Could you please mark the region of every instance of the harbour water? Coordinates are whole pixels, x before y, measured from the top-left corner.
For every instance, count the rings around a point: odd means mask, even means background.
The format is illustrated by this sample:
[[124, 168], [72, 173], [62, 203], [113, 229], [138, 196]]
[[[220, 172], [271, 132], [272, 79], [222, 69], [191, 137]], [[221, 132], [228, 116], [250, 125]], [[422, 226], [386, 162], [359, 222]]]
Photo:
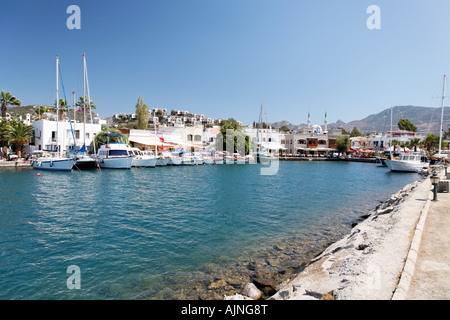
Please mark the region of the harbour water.
[[[300, 269], [305, 262], [350, 230], [351, 223], [404, 186], [420, 178], [418, 174], [393, 173], [374, 164], [343, 162], [282, 162], [276, 175], [260, 175], [260, 165], [222, 165], [150, 168], [145, 169], [56, 172], [39, 172], [26, 168], [1, 169], [0, 175], [0, 299], [216, 299], [239, 288], [248, 277], [275, 275], [279, 281]], [[66, 272], [68, 267], [74, 265], [80, 268], [80, 289], [68, 289], [67, 280], [71, 274]]]

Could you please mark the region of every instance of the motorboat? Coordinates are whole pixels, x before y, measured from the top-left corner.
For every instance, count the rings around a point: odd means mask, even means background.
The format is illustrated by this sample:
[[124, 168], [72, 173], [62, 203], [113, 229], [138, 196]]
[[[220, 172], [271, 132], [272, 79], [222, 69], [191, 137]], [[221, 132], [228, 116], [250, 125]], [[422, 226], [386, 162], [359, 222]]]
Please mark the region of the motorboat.
[[160, 152], [157, 157], [156, 166], [166, 166], [168, 165], [170, 160], [170, 156], [164, 153], [162, 153]]
[[214, 160], [209, 153], [203, 153], [202, 156], [203, 162], [204, 164], [208, 164], [209, 165], [214, 164]]
[[429, 167], [429, 161], [424, 155], [419, 153], [410, 152], [408, 153], [403, 153], [396, 157], [392, 157], [392, 159], [385, 159], [385, 163], [390, 170], [394, 172], [421, 172]]
[[131, 169], [133, 157], [128, 154], [129, 147], [125, 143], [121, 142], [114, 142], [102, 145], [98, 151], [97, 155], [97, 159], [99, 163], [100, 168], [115, 169]]
[[200, 152], [195, 152], [193, 153], [194, 163], [196, 165], [202, 165], [204, 164], [203, 157]]
[[136, 148], [129, 148], [128, 151], [128, 155], [132, 157], [132, 167], [155, 167], [156, 165], [157, 159], [154, 155], [153, 153], [146, 151], [141, 151], [140, 149]]
[[85, 154], [79, 154], [75, 155], [75, 161], [74, 168], [81, 170], [84, 170], [97, 169], [98, 167], [97, 159], [94, 158], [89, 155]]

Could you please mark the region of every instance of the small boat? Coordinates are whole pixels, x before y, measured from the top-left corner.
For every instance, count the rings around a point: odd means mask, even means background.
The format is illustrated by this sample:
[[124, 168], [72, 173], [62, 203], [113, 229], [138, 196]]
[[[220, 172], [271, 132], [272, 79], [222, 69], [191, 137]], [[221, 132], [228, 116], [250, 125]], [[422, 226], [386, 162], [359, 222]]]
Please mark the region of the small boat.
[[194, 160], [194, 164], [197, 165], [202, 165], [204, 164], [203, 157], [200, 153], [201, 152], [194, 152], [193, 154]]
[[268, 164], [272, 162], [273, 161], [277, 160], [277, 156], [273, 155], [275, 154], [268, 153], [262, 152], [264, 153], [260, 153], [257, 155], [258, 161], [262, 164]]
[[241, 156], [239, 153], [235, 153], [233, 154], [234, 158], [234, 163], [237, 164], [244, 164], [246, 163], [246, 159], [245, 156]]
[[382, 167], [387, 167], [386, 161], [385, 163], [386, 158], [378, 157], [376, 157], [376, 162], [377, 166]]
[[166, 165], [172, 166], [176, 166], [181, 165], [182, 161], [182, 159], [179, 154], [178, 152], [172, 152], [172, 153], [168, 151], [163, 151], [162, 153], [165, 157], [169, 158], [168, 164]]
[[214, 164], [214, 160], [211, 156], [210, 154], [202, 154], [203, 162], [205, 164], [209, 165]]
[[98, 164], [96, 159], [88, 155], [84, 154], [78, 154], [75, 156], [76, 162], [75, 160], [74, 168], [81, 170], [85, 170], [96, 169], [98, 168]]
[[[129, 147], [125, 143], [121, 142], [114, 142], [112, 143], [108, 143], [100, 146], [97, 155], [97, 159], [99, 163], [100, 168], [115, 169], [131, 169], [133, 157], [128, 154]], [[109, 133], [104, 136], [113, 136], [118, 137], [122, 135], [118, 134], [111, 134]]]
[[162, 153], [158, 153], [160, 154], [157, 156], [156, 166], [167, 166], [170, 160], [170, 157], [167, 155]]
[[391, 159], [386, 159], [385, 162], [387, 166], [391, 171], [396, 172], [421, 172], [429, 167], [429, 163], [427, 158], [423, 155], [419, 153], [410, 152], [408, 153], [403, 153], [398, 156], [400, 157], [394, 157]]
[[136, 148], [129, 148], [128, 153], [128, 155], [132, 157], [132, 167], [155, 167], [156, 165], [157, 159], [153, 154], [153, 153], [142, 151], [140, 149]]

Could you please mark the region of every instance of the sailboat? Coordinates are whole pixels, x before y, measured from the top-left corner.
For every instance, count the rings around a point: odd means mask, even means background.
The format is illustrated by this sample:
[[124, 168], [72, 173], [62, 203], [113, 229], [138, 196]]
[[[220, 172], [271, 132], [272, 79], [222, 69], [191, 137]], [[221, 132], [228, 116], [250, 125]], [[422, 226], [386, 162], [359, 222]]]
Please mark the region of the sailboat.
[[[394, 157], [392, 154], [392, 112], [393, 108], [391, 106], [391, 119], [390, 142], [390, 155], [389, 159], [385, 159], [384, 161], [389, 170], [393, 172], [420, 172], [429, 166], [428, 160], [425, 156], [420, 153], [416, 152], [400, 153], [398, 157]], [[445, 85], [445, 75], [444, 77], [444, 87]]]
[[70, 171], [74, 167], [75, 159], [63, 156], [61, 153], [61, 148], [59, 144], [59, 59], [56, 55], [56, 110], [57, 114], [56, 119], [56, 130], [55, 134], [56, 146], [56, 150], [52, 150], [55, 152], [48, 153], [44, 156], [42, 156], [33, 161], [32, 165], [34, 169], [44, 170], [63, 171]]
[[[89, 109], [91, 129], [91, 135], [93, 135], [92, 115], [90, 95], [88, 79], [87, 71], [86, 58], [85, 53], [82, 54], [83, 60], [83, 123], [84, 141], [83, 145], [80, 149], [76, 150], [76, 158], [75, 167], [80, 170], [85, 169], [95, 169], [99, 167], [97, 159], [93, 158], [87, 154], [86, 145], [86, 86], [88, 91], [87, 100]], [[93, 143], [94, 147], [94, 155], [95, 153], [95, 143]], [[74, 149], [77, 147], [74, 143]], [[75, 111], [74, 113], [74, 119], [75, 117]]]
[[[266, 151], [263, 145], [262, 140], [262, 136], [263, 130], [262, 132], [263, 111], [263, 102], [261, 102], [261, 107], [260, 116], [259, 121], [260, 119], [260, 124], [258, 129], [257, 132], [257, 138], [258, 142], [257, 147], [257, 162], [259, 162], [263, 164], [270, 164], [271, 162], [272, 161], [276, 159], [275, 155]], [[261, 133], [259, 132], [260, 130], [261, 128]]]

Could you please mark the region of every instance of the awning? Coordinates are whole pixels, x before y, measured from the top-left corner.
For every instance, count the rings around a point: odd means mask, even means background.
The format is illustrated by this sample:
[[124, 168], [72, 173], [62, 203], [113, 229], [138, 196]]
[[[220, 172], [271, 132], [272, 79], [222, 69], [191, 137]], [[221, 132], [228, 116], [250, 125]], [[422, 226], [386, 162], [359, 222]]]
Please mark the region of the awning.
[[163, 146], [164, 144], [159, 138], [151, 137], [142, 137], [136, 136], [138, 137], [129, 137], [129, 141], [132, 142], [148, 146], [150, 145], [153, 146]]
[[280, 144], [275, 142], [268, 142], [264, 143], [264, 141], [261, 145], [263, 146], [261, 147], [272, 150], [287, 149]]

